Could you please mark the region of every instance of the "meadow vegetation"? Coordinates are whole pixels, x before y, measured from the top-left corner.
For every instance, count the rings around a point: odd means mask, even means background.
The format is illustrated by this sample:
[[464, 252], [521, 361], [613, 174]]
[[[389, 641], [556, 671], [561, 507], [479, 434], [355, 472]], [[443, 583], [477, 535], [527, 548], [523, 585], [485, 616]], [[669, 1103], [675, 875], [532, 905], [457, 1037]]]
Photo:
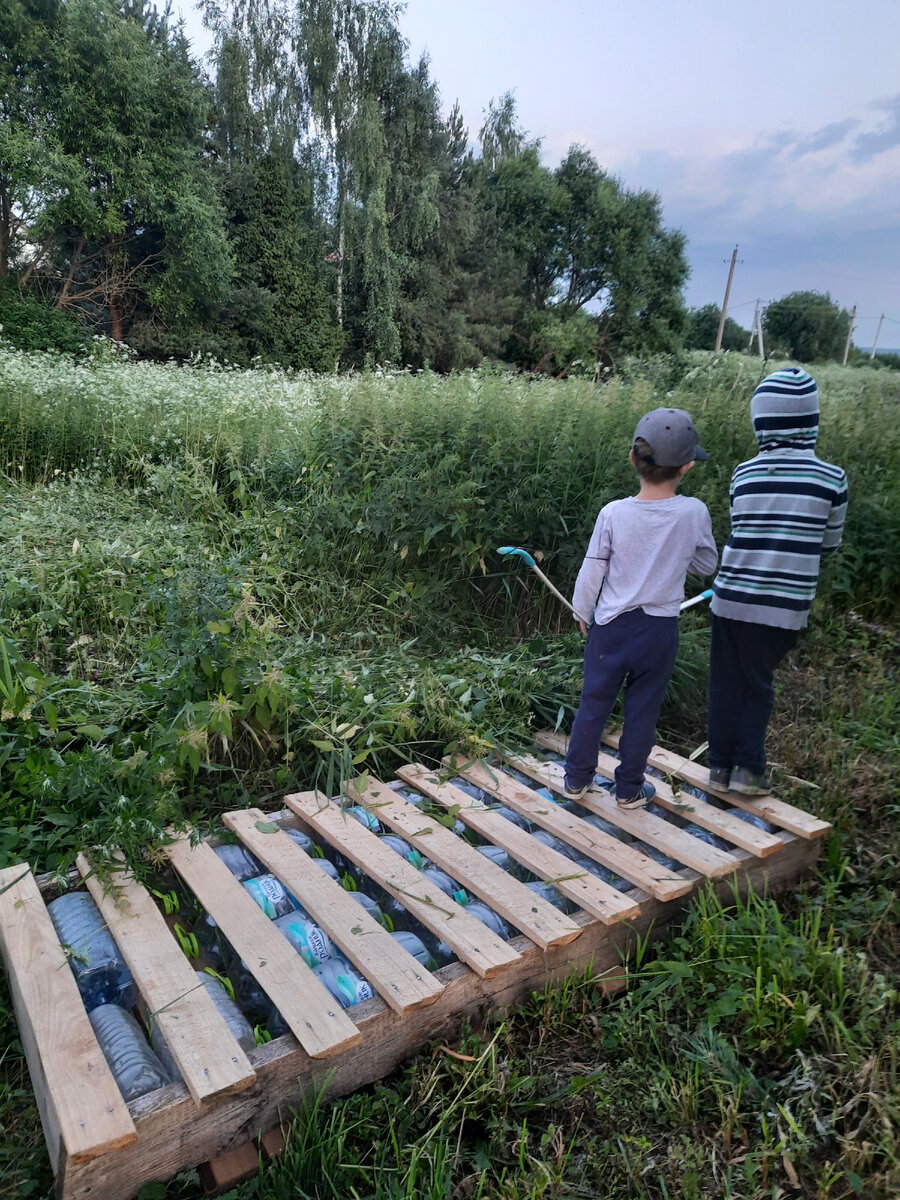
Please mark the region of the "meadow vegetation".
[[[399, 762], [528, 741], [531, 730], [569, 722], [580, 688], [580, 638], [554, 600], [494, 551], [504, 542], [528, 546], [563, 589], [571, 586], [598, 507], [633, 486], [626, 453], [637, 416], [660, 403], [690, 408], [712, 460], [689, 474], [685, 489], [708, 503], [720, 545], [727, 532], [727, 484], [734, 464], [754, 452], [747, 405], [760, 368], [742, 356], [628, 362], [614, 378], [549, 381], [487, 369], [451, 376], [377, 371], [337, 376], [65, 358], [0, 349], [0, 701], [0, 865], [28, 858], [36, 870], [64, 872], [84, 843], [141, 856], [173, 821], [214, 829], [218, 813], [243, 802], [274, 808], [283, 792], [317, 784], [335, 792], [341, 778], [365, 769], [388, 776]], [[574, 979], [491, 1028], [468, 1032], [455, 1057], [438, 1048], [345, 1102], [301, 1112], [284, 1157], [233, 1196], [406, 1197], [888, 1197], [900, 1190], [897, 968], [897, 765], [900, 436], [890, 372], [817, 368], [823, 406], [820, 453], [848, 469], [851, 503], [843, 551], [825, 570], [809, 634], [783, 671], [770, 748], [781, 794], [835, 823], [816, 878], [792, 895], [723, 904], [703, 895], [661, 949], [638, 948], [623, 999], [604, 1001], [589, 979]], [[0, 1196], [45, 1196], [50, 1178], [7, 995], [0, 997]], [[660, 731], [667, 744], [690, 753], [703, 739], [707, 616], [697, 609], [684, 617], [681, 654]], [[146, 1192], [166, 1200], [196, 1196], [195, 1176]]]

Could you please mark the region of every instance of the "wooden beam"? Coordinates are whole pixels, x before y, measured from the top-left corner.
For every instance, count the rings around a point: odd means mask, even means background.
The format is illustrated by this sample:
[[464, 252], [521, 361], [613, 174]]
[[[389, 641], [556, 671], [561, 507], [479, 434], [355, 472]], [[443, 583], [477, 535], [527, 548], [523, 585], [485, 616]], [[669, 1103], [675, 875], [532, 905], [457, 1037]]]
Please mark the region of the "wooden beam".
[[[758, 857], [765, 857], [781, 848], [783, 843], [776, 835], [759, 829], [736, 816], [732, 811], [720, 809], [690, 794], [674, 790], [665, 780], [653, 778], [657, 793], [654, 803]], [[565, 736], [557, 733], [544, 732], [536, 735], [536, 741], [545, 748], [563, 756], [566, 752], [568, 740]], [[602, 751], [598, 756], [597, 771], [611, 779], [619, 761]]]
[[504, 773], [501, 768], [474, 761], [456, 762], [446, 759], [445, 765], [560, 839], [660, 900], [671, 900], [692, 890], [697, 877], [686, 878], [664, 867], [645, 854], [602, 832]]
[[55, 1171], [59, 1173], [66, 1162], [77, 1164], [88, 1162], [133, 1143], [137, 1137], [135, 1125], [93, 1032], [72, 971], [28, 864], [19, 864], [0, 870], [0, 943], [21, 1038], [49, 1153]]
[[105, 888], [82, 853], [75, 861], [94, 900], [100, 910], [148, 1008], [151, 1020], [157, 1023], [192, 1097], [198, 1104], [219, 1092], [236, 1092], [254, 1084], [256, 1073], [178, 944], [151, 896], [124, 867], [115, 876], [112, 889]]
[[[705, 843], [687, 833], [674, 824], [646, 811], [622, 809], [610, 793], [592, 787], [578, 803], [604, 820], [708, 878], [720, 878], [732, 874], [738, 865], [738, 860], [728, 853]], [[543, 761], [530, 755], [510, 755], [507, 760], [512, 766], [564, 796], [564, 769], [561, 764]]]
[[564, 914], [486, 857], [462, 838], [435, 820], [427, 818], [393, 790], [382, 783], [370, 779], [364, 793], [351, 785], [348, 789], [360, 804], [372, 811], [375, 816], [489, 906], [514, 927], [544, 949], [574, 940], [581, 932], [580, 927]]
[[639, 903], [590, 873], [581, 870], [566, 856], [542, 843], [500, 815], [490, 812], [486, 807], [452, 784], [441, 782], [436, 773], [419, 764], [407, 764], [397, 770], [398, 777], [444, 807], [453, 811], [456, 817], [490, 842], [500, 846], [527, 869], [556, 888], [580, 907], [606, 924], [635, 918], [640, 912]]
[[285, 803], [313, 829], [392, 895], [417, 919], [452, 948], [455, 954], [483, 978], [490, 978], [519, 959], [517, 952], [431, 882], [356, 820], [347, 817], [336, 804], [315, 793], [304, 793], [286, 797]]
[[[324, 874], [307, 854], [257, 808], [226, 813], [223, 821], [286, 887], [392, 1008], [402, 1014], [420, 1005], [434, 1003], [443, 986], [423, 967], [364, 909], [336, 882]], [[273, 831], [262, 831], [271, 826]]]
[[164, 848], [169, 859], [279, 1011], [289, 1028], [312, 1057], [327, 1057], [359, 1042], [359, 1032], [354, 1024], [276, 926], [269, 919], [208, 845], [202, 842], [192, 847], [188, 838], [182, 838]]
[[[734, 807], [761, 817], [772, 824], [802, 838], [817, 839], [830, 832], [832, 828], [830, 824], [800, 809], [777, 799], [773, 796], [747, 797], [733, 791], [712, 787], [709, 781], [709, 771], [686, 758], [655, 746], [652, 751], [648, 762], [657, 769], [680, 778], [693, 785], [721, 798]], [[614, 733], [603, 738], [605, 743], [617, 748], [620, 734]]]

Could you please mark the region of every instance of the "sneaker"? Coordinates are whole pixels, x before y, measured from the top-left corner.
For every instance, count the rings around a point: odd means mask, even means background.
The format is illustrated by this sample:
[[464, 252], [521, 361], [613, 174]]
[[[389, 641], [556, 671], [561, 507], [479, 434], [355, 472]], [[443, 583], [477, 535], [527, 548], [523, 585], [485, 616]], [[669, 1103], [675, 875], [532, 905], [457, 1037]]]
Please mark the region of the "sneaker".
[[731, 769], [724, 767], [712, 767], [709, 771], [709, 785], [720, 790], [728, 790], [730, 785]]
[[629, 809], [633, 809], [644, 808], [656, 795], [654, 784], [646, 780], [642, 785], [640, 791], [634, 796], [626, 798], [617, 795], [617, 804], [620, 808]]
[[585, 795], [591, 786], [590, 782], [580, 787], [575, 787], [570, 784], [567, 774], [564, 779], [563, 793], [566, 798], [572, 800], [579, 800]]
[[771, 782], [764, 774], [755, 774], [748, 769], [736, 766], [731, 773], [729, 784], [730, 790], [748, 796], [763, 796], [771, 793]]

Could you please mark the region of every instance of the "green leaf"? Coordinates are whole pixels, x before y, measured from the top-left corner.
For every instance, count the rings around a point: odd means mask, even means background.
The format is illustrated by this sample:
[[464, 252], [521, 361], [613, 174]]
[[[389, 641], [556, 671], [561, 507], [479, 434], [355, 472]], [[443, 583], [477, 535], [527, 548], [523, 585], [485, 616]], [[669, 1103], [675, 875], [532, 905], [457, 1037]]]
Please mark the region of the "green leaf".
[[79, 727], [76, 731], [78, 735], [89, 739], [95, 741], [102, 739], [104, 735], [103, 729], [95, 724], [89, 724]]
[[279, 826], [271, 821], [261, 820], [255, 821], [255, 828], [260, 832], [266, 834], [271, 834], [279, 832]]
[[213, 634], [221, 634], [226, 635], [232, 633], [232, 627], [229, 623], [221, 621], [211, 621], [206, 623], [208, 631]]

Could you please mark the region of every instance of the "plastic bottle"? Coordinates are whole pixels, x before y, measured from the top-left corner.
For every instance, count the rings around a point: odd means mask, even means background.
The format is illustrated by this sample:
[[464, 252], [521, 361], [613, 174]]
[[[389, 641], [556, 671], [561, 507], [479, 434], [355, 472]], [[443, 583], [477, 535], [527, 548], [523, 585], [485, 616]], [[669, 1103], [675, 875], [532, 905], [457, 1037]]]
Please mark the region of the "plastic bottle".
[[384, 924], [384, 914], [377, 902], [365, 893], [357, 890], [349, 893], [350, 897], [354, 900], [362, 907], [377, 921], [381, 924]]
[[333, 955], [334, 948], [327, 934], [313, 921], [306, 915], [299, 912], [294, 912], [278, 918], [274, 922], [310, 967], [314, 967]]
[[460, 776], [453, 778], [449, 781], [452, 785], [462, 791], [476, 801], [486, 804], [491, 804], [491, 797], [481, 789], [467, 780]]
[[526, 830], [532, 829], [532, 823], [525, 817], [519, 813], [505, 806], [501, 805], [491, 810], [498, 815], [503, 817], [520, 828]]
[[307, 853], [314, 856], [316, 852], [315, 842], [301, 831], [291, 827], [286, 827], [283, 831], [289, 838], [303, 849]]
[[313, 973], [317, 976], [344, 1009], [362, 1001], [373, 997], [375, 993], [368, 981], [352, 967], [348, 960], [341, 955], [337, 954], [313, 968]]
[[563, 912], [568, 912], [574, 907], [563, 894], [554, 886], [542, 880], [536, 880], [525, 885], [537, 895]]
[[437, 966], [435, 959], [421, 938], [409, 931], [398, 931], [392, 934], [395, 940], [427, 970], [434, 970]]
[[505, 871], [509, 872], [511, 868], [509, 856], [507, 852], [501, 847], [489, 844], [477, 846], [478, 852], [499, 866]]
[[423, 877], [439, 888], [449, 897], [458, 903], [465, 905], [469, 899], [467, 892], [455, 881], [444, 872], [433, 866], [429, 866], [423, 869], [421, 873]]
[[193, 924], [193, 931], [201, 948], [212, 967], [218, 971], [223, 971], [231, 955], [231, 950], [230, 946], [211, 915], [205, 914]]
[[292, 896], [278, 879], [270, 874], [265, 874], [244, 883], [245, 888], [265, 914], [271, 919], [275, 919], [296, 910], [299, 906], [299, 902]]
[[350, 816], [372, 832], [377, 833], [383, 832], [381, 824], [375, 816], [367, 809], [359, 804], [345, 809], [346, 815]]
[[[253, 1029], [221, 981], [206, 972], [196, 972], [197, 983], [203, 986], [238, 1043], [246, 1051], [253, 1049], [256, 1043]], [[180, 1078], [180, 1073], [171, 1051], [158, 1023], [154, 1022], [151, 1032], [151, 1044], [160, 1061], [173, 1080]]]
[[215, 854], [227, 867], [230, 872], [242, 883], [263, 874], [266, 869], [253, 854], [240, 844], [224, 844], [214, 848]]
[[398, 836], [391, 834], [386, 834], [379, 839], [382, 844], [386, 845], [396, 853], [419, 869], [421, 869], [423, 862], [421, 854], [415, 850], [404, 840]]
[[87, 892], [72, 892], [61, 896], [47, 906], [60, 943], [69, 948], [68, 959], [86, 1009], [89, 1013], [99, 1006], [112, 1003], [128, 1010], [137, 1002], [137, 991], [130, 971], [124, 961], [100, 911]]
[[504, 941], [508, 941], [511, 935], [506, 924], [499, 915], [482, 902], [477, 900], [471, 902], [467, 907], [467, 912], [479, 920]]
[[151, 1048], [140, 1026], [131, 1013], [115, 1004], [102, 1004], [89, 1013], [89, 1018], [99, 1044], [121, 1093], [126, 1102], [165, 1086], [174, 1080]]
[[326, 874], [337, 882], [340, 882], [340, 874], [336, 866], [326, 858], [314, 858], [315, 865]]

